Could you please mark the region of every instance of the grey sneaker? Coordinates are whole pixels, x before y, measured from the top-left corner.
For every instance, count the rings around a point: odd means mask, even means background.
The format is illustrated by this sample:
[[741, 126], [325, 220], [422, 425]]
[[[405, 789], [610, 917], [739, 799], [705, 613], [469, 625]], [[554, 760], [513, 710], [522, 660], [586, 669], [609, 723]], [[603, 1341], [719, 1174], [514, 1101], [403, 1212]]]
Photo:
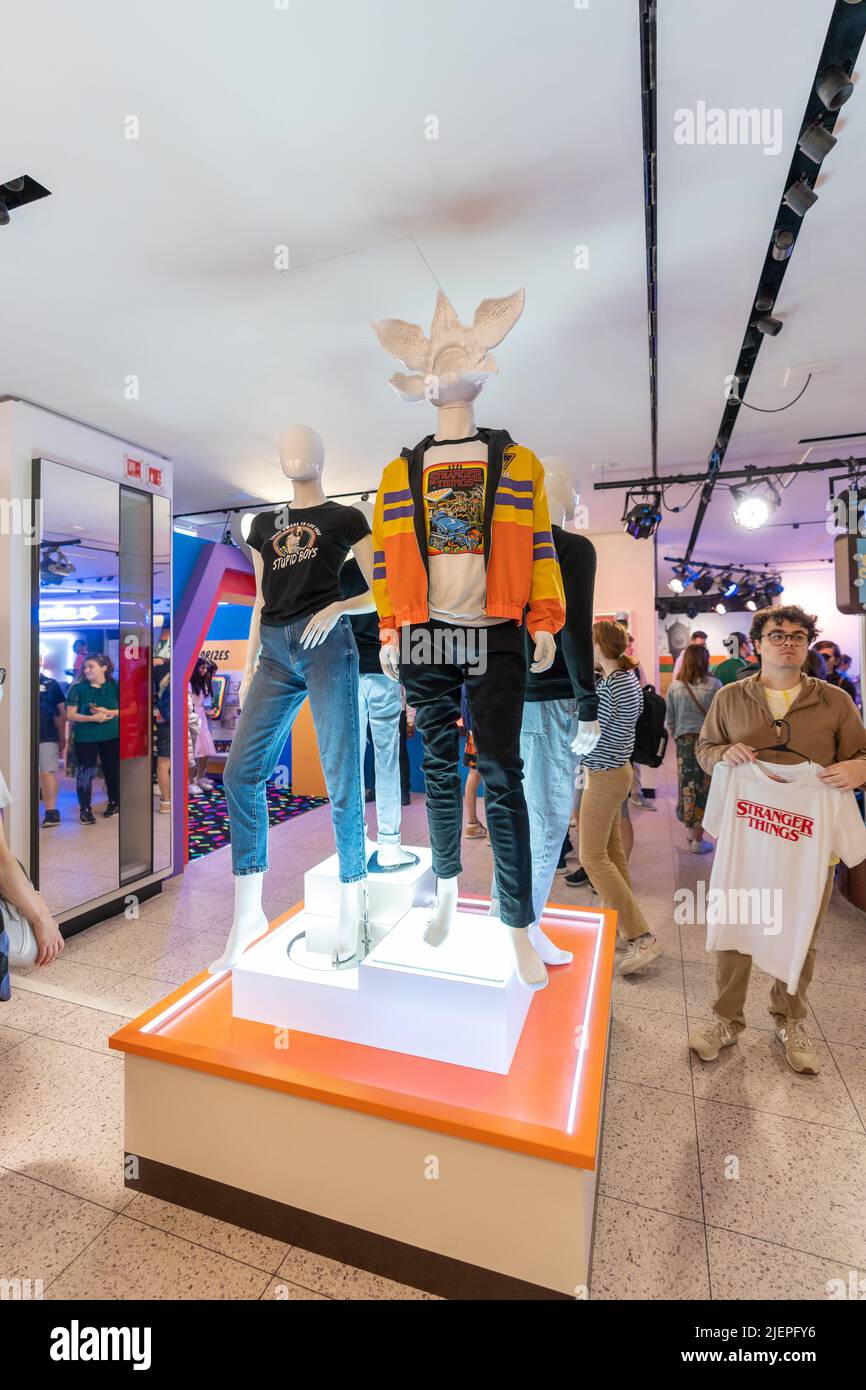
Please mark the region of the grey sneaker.
[[661, 944], [653, 934], [645, 933], [641, 937], [628, 941], [619, 967], [621, 975], [625, 976], [642, 970], [660, 955], [662, 948]]
[[803, 1021], [786, 1019], [783, 1023], [777, 1023], [775, 1034], [777, 1040], [783, 1044], [787, 1061], [794, 1071], [800, 1073], [817, 1074], [820, 1069], [820, 1059], [809, 1036]]
[[738, 1034], [726, 1020], [716, 1017], [712, 1023], [693, 1029], [689, 1035], [687, 1047], [705, 1061], [716, 1060], [722, 1048], [737, 1044]]

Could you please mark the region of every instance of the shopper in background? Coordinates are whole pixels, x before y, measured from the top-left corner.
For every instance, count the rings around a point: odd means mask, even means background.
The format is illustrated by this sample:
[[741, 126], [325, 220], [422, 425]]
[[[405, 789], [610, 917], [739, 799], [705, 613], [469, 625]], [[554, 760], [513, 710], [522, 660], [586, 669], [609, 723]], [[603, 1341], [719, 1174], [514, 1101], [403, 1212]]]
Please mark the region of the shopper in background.
[[662, 947], [651, 932], [634, 895], [621, 836], [622, 803], [628, 795], [632, 779], [631, 755], [634, 747], [635, 727], [643, 706], [642, 691], [634, 671], [635, 663], [626, 653], [628, 634], [618, 622], [598, 621], [592, 627], [595, 659], [603, 674], [598, 686], [600, 739], [595, 748], [580, 761], [585, 777], [579, 820], [579, 854], [582, 865], [599, 896], [602, 906], [618, 910], [618, 932], [629, 941], [619, 968], [623, 976], [640, 971], [659, 955]]
[[852, 681], [838, 669], [842, 655], [841, 650], [834, 641], [822, 640], [814, 644], [814, 649], [825, 661], [827, 668], [827, 674], [826, 679], [828, 683], [844, 691], [852, 700], [856, 701], [856, 689]]
[[739, 678], [741, 672], [751, 667], [752, 646], [746, 633], [736, 631], [731, 633], [723, 643], [725, 650], [729, 653], [728, 657], [713, 669], [711, 675], [724, 686]]
[[827, 681], [828, 671], [827, 665], [822, 655], [814, 649], [807, 652], [803, 665], [803, 671], [808, 675], [818, 680]]
[[[634, 832], [629, 813], [629, 804], [655, 813], [658, 808], [644, 793], [642, 786], [640, 766], [633, 762], [633, 777], [631, 789], [628, 797], [624, 799], [622, 809], [622, 835], [624, 851], [628, 860], [634, 843]], [[635, 664], [634, 671], [641, 688], [648, 684], [635, 650], [635, 640], [629, 632], [626, 653]]]
[[67, 718], [73, 724], [77, 764], [76, 787], [82, 824], [95, 824], [92, 808], [92, 783], [98, 758], [101, 764], [108, 796], [108, 802], [103, 813], [104, 819], [113, 816], [119, 810], [120, 788], [119, 757], [119, 687], [114, 675], [112, 662], [103, 653], [87, 657], [83, 666], [82, 679], [71, 686], [67, 696]]
[[39, 778], [44, 810], [43, 827], [52, 827], [60, 824], [60, 814], [57, 808], [58, 786], [58, 774], [61, 761], [65, 754], [67, 741], [66, 724], [66, 697], [60, 684], [44, 672], [39, 672]]
[[[708, 638], [707, 633], [702, 630], [697, 630], [691, 634], [689, 644], [706, 645]], [[679, 679], [685, 654], [686, 647], [680, 653], [675, 662], [672, 672], [672, 680]]]
[[84, 666], [89, 656], [88, 645], [85, 639], [81, 638], [75, 640], [72, 645], [73, 659], [73, 667], [65, 669], [65, 674], [70, 676], [74, 683], [82, 678]]
[[711, 852], [712, 845], [703, 838], [702, 821], [710, 786], [710, 778], [697, 761], [696, 744], [708, 710], [717, 690], [723, 685], [720, 677], [709, 676], [709, 652], [705, 645], [690, 643], [684, 651], [680, 678], [671, 684], [666, 695], [666, 724], [676, 745], [678, 784], [677, 818], [686, 829], [688, 848], [693, 853]]
[[207, 765], [216, 752], [215, 744], [205, 703], [213, 697], [212, 673], [216, 668], [205, 658], [200, 658], [195, 665], [190, 681], [190, 691], [193, 705], [199, 717], [199, 726], [193, 749], [195, 766], [195, 772], [190, 782], [189, 791], [192, 796], [213, 790], [213, 783], [206, 775]]
[[[794, 604], [758, 610], [753, 617], [751, 637], [762, 664], [759, 675], [730, 684], [715, 696], [697, 744], [697, 759], [709, 774], [719, 761], [734, 766], [757, 760], [761, 749], [776, 742], [789, 742], [791, 749], [821, 766], [820, 781], [839, 790], [853, 790], [866, 784], [866, 729], [852, 701], [830, 685], [802, 673], [808, 645], [816, 636], [816, 618]], [[813, 975], [817, 935], [830, 902], [836, 865], [831, 863], [796, 994], [788, 994], [786, 982], [776, 979], [771, 989], [769, 1009], [776, 1026], [776, 1038], [784, 1045], [787, 1061], [796, 1072], [818, 1073], [819, 1057], [806, 1029], [806, 994]], [[687, 1045], [704, 1061], [716, 1060], [722, 1048], [733, 1045], [745, 1027], [744, 1008], [753, 957], [735, 950], [716, 951], [717, 997], [713, 1006], [714, 1022], [692, 1030]], [[786, 720], [790, 736], [776, 739], [773, 720]], [[717, 857], [727, 852], [721, 839], [716, 846]]]
[[861, 705], [860, 682], [859, 677], [852, 673], [852, 656], [843, 653], [840, 658], [837, 667], [840, 675], [850, 680], [855, 689], [854, 699], [859, 709]]

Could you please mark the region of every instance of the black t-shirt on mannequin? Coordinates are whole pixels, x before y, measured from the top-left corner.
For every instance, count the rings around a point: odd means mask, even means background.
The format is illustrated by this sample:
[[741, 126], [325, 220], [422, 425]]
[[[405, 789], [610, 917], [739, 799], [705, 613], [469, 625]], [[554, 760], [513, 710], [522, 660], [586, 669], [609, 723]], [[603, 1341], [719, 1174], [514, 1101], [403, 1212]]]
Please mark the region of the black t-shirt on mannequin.
[[[380, 640], [378, 617], [375, 611], [368, 614], [349, 615], [359, 655], [359, 674], [383, 675], [379, 658]], [[345, 599], [358, 596], [366, 592], [369, 587], [355, 558], [348, 558], [342, 568], [339, 578], [341, 594]]]
[[339, 574], [348, 552], [354, 544], [371, 533], [366, 518], [359, 510], [329, 501], [309, 507], [283, 507], [259, 514], [254, 518], [247, 543], [260, 552], [263, 562], [262, 592], [264, 601], [260, 622], [267, 626], [283, 626], [301, 617], [309, 616], [341, 598]]

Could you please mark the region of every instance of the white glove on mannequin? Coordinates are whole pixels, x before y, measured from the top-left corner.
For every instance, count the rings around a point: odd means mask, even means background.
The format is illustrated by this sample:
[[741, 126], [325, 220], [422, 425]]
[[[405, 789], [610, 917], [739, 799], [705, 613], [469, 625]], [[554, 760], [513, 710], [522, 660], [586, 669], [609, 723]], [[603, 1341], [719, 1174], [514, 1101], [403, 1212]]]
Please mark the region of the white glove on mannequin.
[[581, 756], [591, 752], [597, 744], [600, 738], [600, 726], [597, 720], [591, 721], [579, 721], [578, 726], [578, 731], [571, 745], [572, 752], [577, 756]]
[[529, 669], [534, 673], [540, 673], [548, 669], [553, 663], [556, 653], [555, 639], [553, 634], [540, 629], [535, 635], [534, 660]]

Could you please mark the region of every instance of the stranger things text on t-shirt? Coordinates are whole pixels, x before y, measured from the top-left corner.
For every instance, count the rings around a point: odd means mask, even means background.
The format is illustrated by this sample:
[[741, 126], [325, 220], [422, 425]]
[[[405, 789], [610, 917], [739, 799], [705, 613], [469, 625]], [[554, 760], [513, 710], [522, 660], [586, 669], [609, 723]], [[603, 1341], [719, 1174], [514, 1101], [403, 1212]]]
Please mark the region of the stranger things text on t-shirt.
[[748, 827], [783, 840], [797, 841], [802, 837], [813, 838], [814, 818], [740, 797], [736, 803], [736, 814], [738, 819], [744, 819]]
[[444, 462], [426, 466], [424, 474], [424, 492], [428, 518], [428, 553], [432, 555], [483, 554], [483, 517], [486, 470], [486, 463], [480, 461], [476, 463]]

